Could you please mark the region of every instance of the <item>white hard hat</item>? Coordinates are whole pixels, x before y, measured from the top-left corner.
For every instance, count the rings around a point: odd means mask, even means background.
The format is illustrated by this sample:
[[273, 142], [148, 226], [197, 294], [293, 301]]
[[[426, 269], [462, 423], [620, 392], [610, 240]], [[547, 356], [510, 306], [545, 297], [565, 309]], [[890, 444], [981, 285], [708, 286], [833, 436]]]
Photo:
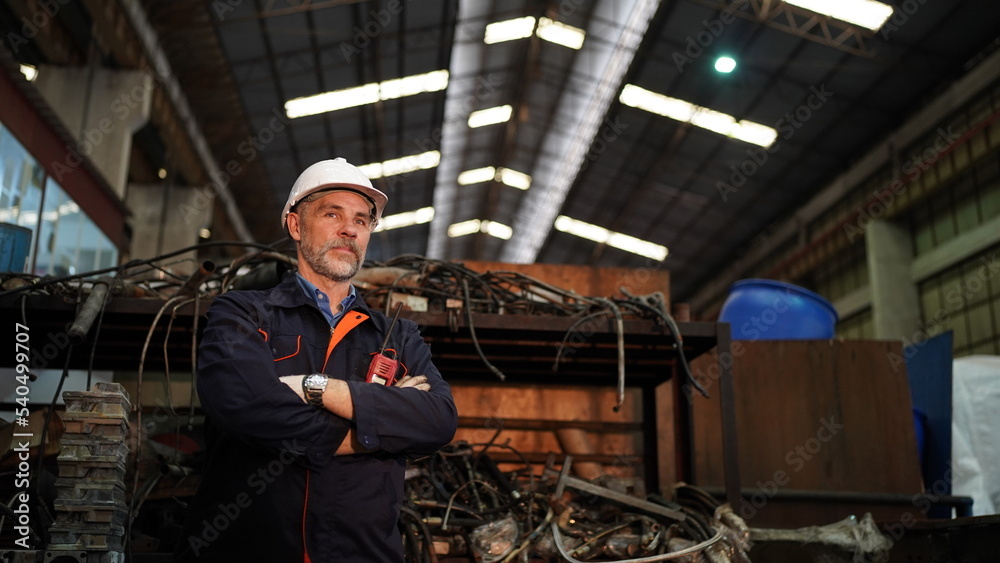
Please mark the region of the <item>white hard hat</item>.
[[358, 168], [350, 164], [343, 158], [338, 158], [331, 160], [324, 160], [311, 165], [302, 172], [293, 185], [281, 215], [281, 222], [283, 229], [287, 230], [287, 217], [292, 208], [309, 195], [322, 190], [340, 188], [357, 192], [370, 201], [374, 208], [373, 214], [376, 222], [380, 219], [388, 199], [386, 195], [378, 189], [374, 188], [369, 178]]

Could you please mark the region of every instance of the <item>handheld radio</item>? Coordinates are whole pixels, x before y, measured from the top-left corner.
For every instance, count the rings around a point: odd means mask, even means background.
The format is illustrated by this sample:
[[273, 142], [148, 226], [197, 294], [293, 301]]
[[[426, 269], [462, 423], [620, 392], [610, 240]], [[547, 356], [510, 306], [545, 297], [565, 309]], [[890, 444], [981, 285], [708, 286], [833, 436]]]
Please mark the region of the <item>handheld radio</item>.
[[[396, 357], [396, 351], [393, 349], [387, 349], [388, 342], [402, 306], [401, 301], [397, 306], [386, 334], [383, 342], [379, 350], [372, 354], [372, 359], [367, 372], [365, 382], [374, 383], [387, 386], [391, 386], [394, 382], [397, 374], [400, 362]], [[391, 356], [386, 354], [391, 352]]]

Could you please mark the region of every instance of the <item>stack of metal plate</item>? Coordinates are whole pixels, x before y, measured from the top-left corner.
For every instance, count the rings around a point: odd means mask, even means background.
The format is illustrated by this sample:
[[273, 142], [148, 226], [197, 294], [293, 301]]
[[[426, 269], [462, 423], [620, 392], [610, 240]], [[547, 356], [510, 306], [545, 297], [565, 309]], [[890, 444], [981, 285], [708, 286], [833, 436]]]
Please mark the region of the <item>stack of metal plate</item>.
[[[129, 450], [126, 440], [128, 433], [128, 416], [131, 408], [128, 396], [119, 383], [96, 383], [90, 392], [63, 392], [66, 410], [62, 417], [67, 428], [60, 441], [61, 449], [58, 459], [59, 477], [56, 482], [57, 493], [55, 501], [56, 519], [50, 530], [51, 540], [47, 550], [58, 551], [117, 552], [123, 552], [128, 508], [126, 501], [124, 481]], [[109, 561], [118, 559], [110, 556]]]

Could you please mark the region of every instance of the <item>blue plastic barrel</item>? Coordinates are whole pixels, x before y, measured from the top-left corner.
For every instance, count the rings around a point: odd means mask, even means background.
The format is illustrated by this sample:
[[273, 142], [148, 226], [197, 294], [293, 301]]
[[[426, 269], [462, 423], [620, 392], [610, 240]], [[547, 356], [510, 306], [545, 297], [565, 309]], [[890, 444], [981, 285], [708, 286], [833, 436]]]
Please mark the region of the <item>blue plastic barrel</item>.
[[792, 284], [768, 279], [748, 279], [736, 282], [731, 286], [729, 295], [721, 309], [719, 322], [730, 322], [733, 340], [829, 339], [834, 337], [838, 315], [830, 302], [814, 292]]
[[26, 261], [30, 248], [32, 231], [25, 227], [0, 222], [0, 272], [14, 272], [21, 273], [25, 272]]

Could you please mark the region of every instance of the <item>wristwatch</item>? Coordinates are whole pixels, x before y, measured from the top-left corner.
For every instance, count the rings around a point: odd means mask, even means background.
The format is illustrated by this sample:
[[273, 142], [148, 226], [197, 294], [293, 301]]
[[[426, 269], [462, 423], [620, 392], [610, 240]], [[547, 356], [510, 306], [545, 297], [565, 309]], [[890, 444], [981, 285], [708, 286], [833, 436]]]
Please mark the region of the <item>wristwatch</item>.
[[307, 402], [311, 405], [322, 408], [323, 406], [323, 393], [328, 384], [329, 379], [326, 374], [311, 374], [304, 377], [302, 381], [303, 392]]

